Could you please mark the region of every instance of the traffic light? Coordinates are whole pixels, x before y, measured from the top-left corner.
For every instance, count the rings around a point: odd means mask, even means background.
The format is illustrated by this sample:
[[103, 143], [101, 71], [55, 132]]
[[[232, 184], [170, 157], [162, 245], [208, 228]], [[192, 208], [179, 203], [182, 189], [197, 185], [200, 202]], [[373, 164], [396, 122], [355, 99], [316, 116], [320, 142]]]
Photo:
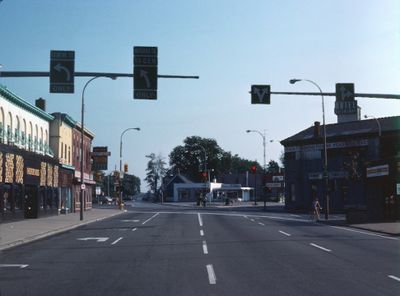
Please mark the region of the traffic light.
[[257, 169], [257, 167], [255, 164], [251, 166], [251, 171], [254, 173], [256, 173]]
[[128, 164], [124, 164], [124, 172], [127, 173], [128, 171]]

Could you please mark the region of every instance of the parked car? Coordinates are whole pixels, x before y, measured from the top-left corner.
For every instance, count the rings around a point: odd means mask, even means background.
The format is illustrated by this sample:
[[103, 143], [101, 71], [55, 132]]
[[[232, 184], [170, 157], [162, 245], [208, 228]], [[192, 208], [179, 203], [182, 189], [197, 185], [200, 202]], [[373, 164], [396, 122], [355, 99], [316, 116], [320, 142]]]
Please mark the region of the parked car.
[[99, 204], [103, 205], [106, 204], [112, 204], [113, 201], [111, 197], [105, 196], [99, 196]]

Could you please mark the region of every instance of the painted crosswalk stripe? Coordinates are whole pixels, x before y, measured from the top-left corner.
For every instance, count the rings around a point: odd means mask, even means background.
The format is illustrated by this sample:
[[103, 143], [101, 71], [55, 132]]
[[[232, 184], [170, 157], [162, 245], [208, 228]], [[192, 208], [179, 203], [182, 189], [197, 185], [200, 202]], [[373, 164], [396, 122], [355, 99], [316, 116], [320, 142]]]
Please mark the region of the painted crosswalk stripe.
[[210, 264], [206, 266], [209, 280], [210, 285], [211, 284], [216, 284], [216, 276], [214, 271], [213, 266], [214, 265]]

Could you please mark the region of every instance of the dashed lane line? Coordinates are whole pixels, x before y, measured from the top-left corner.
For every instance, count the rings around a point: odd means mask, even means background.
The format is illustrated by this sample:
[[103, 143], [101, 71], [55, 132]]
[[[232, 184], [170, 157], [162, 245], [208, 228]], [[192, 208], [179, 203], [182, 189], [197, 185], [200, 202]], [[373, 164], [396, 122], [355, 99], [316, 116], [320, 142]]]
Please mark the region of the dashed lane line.
[[209, 281], [209, 283], [213, 285], [216, 284], [216, 276], [214, 271], [213, 266], [212, 264], [207, 264], [209, 265], [206, 265]]
[[137, 228], [133, 228], [132, 231], [133, 232], [137, 230]]
[[202, 230], [200, 230], [200, 236], [204, 236], [204, 231]]
[[0, 268], [18, 268], [23, 269], [29, 266], [28, 264], [0, 264]]
[[393, 275], [388, 275], [388, 277], [395, 280], [400, 282], [400, 278]]
[[286, 235], [286, 236], [290, 236], [292, 235], [283, 231], [279, 231], [280, 233]]
[[206, 241], [203, 241], [203, 252], [204, 254], [208, 254], [208, 249]]
[[201, 228], [203, 225], [202, 217], [201, 217], [200, 213], [197, 213], [198, 217], [198, 221]]
[[261, 222], [257, 223], [262, 226], [265, 226], [265, 224]]
[[111, 245], [115, 245], [116, 244], [121, 240], [124, 238], [122, 237], [118, 238], [118, 239], [111, 243]]
[[151, 217], [142, 223], [142, 225], [143, 225], [150, 221], [160, 214], [158, 211], [156, 214], [155, 214]]
[[333, 250], [328, 249], [313, 243], [310, 243], [310, 245], [317, 248], [327, 252], [331, 252]]

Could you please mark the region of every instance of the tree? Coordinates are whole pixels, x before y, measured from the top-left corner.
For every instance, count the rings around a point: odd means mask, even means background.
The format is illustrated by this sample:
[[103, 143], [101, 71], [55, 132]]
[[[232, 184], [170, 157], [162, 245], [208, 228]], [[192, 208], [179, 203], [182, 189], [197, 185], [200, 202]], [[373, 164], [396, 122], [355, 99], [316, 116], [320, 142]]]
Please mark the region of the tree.
[[122, 182], [122, 190], [124, 195], [127, 196], [131, 196], [140, 193], [140, 187], [141, 183], [140, 178], [136, 177], [136, 176], [125, 173]]
[[149, 187], [152, 192], [156, 194], [158, 190], [158, 183], [165, 175], [166, 171], [167, 171], [165, 167], [166, 163], [160, 153], [157, 157], [154, 153], [149, 154], [151, 155], [146, 155], [147, 158], [149, 158], [146, 171], [147, 171], [145, 180], [148, 184]]
[[270, 160], [268, 164], [266, 169], [267, 173], [274, 174], [279, 173], [280, 168], [278, 163], [276, 161], [272, 160]]
[[201, 171], [202, 173], [207, 166], [207, 170], [214, 169], [214, 174], [218, 174], [223, 170], [222, 161], [225, 152], [218, 146], [217, 142], [213, 139], [202, 138], [197, 136], [186, 137], [183, 145], [175, 147], [169, 156], [169, 162], [173, 173], [176, 174], [181, 172], [183, 173], [192, 180], [198, 182], [203, 181]]
[[[248, 160], [241, 158], [236, 154], [234, 155], [230, 152], [224, 151], [217, 143], [214, 139], [203, 138], [196, 136], [186, 137], [183, 145], [175, 147], [169, 156], [170, 169], [170, 173], [175, 174], [182, 173], [194, 182], [205, 182], [204, 177], [201, 177], [205, 167], [204, 161], [206, 161], [207, 170], [213, 170], [214, 176], [220, 176], [224, 174], [244, 172], [249, 170], [254, 161]], [[258, 169], [261, 171], [261, 167], [257, 162]]]

